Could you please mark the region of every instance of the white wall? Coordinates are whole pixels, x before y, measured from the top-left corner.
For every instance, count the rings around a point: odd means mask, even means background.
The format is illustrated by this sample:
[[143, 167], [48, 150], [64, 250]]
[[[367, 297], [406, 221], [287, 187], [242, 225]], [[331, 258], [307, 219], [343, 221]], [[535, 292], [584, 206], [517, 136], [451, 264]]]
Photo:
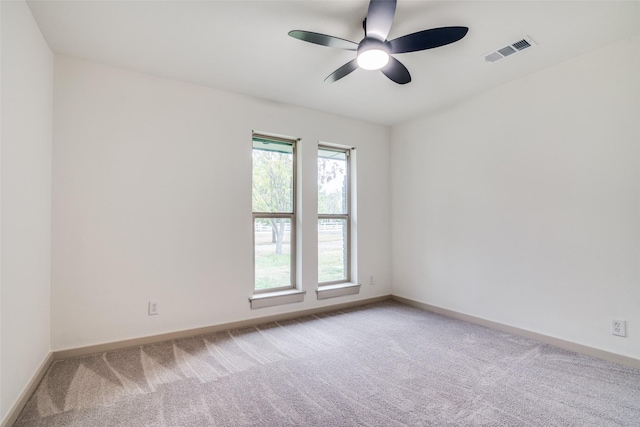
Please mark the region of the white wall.
[[[640, 39], [636, 37], [579, 57], [489, 91], [432, 116], [423, 117], [395, 127], [392, 131], [392, 215], [393, 293], [436, 306], [640, 359], [640, 128]], [[610, 318], [627, 319], [628, 338], [613, 337], [610, 332]]]
[[1, 262], [0, 287], [1, 309], [0, 313], [1, 339], [0, 375], [2, 386], [0, 393], [0, 420], [4, 418], [50, 351], [51, 197], [51, 142], [52, 120], [53, 57], [24, 1], [1, 1], [1, 53], [2, 116], [0, 177], [1, 181], [0, 202]]
[[[389, 128], [263, 100], [56, 56], [54, 89], [52, 331], [54, 349], [71, 348], [275, 314], [390, 294]], [[301, 138], [303, 200], [301, 213], [303, 220], [302, 288], [307, 291], [305, 302], [250, 311], [248, 300], [252, 290], [251, 130], [264, 131]], [[365, 275], [376, 275], [376, 286], [363, 286], [359, 295], [316, 301], [315, 149], [318, 140], [357, 147], [358, 215], [358, 271]], [[152, 298], [160, 301], [161, 315], [147, 316], [147, 302]]]

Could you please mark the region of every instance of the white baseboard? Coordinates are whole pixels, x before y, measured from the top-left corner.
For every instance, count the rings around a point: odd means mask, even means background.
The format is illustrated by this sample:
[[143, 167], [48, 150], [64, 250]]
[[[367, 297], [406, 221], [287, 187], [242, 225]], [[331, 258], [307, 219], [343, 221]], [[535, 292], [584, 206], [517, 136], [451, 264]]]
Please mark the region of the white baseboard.
[[185, 338], [222, 331], [253, 326], [261, 324], [286, 320], [304, 316], [339, 310], [387, 300], [391, 299], [391, 295], [385, 295], [383, 296], [363, 299], [339, 304], [335, 304], [309, 309], [301, 310], [280, 314], [260, 317], [246, 320], [226, 323], [204, 327], [167, 333], [106, 343], [54, 351], [53, 358], [56, 360], [118, 350], [155, 343]]
[[399, 296], [393, 295], [391, 299], [411, 306], [435, 313], [487, 327], [538, 341], [581, 354], [590, 356], [640, 370], [640, 360], [630, 357], [614, 353], [546, 335], [503, 324], [466, 314], [435, 306]]
[[30, 381], [25, 388], [0, 424], [0, 427], [10, 427], [15, 423], [23, 409], [41, 381], [54, 359], [53, 352], [49, 352], [39, 367]]

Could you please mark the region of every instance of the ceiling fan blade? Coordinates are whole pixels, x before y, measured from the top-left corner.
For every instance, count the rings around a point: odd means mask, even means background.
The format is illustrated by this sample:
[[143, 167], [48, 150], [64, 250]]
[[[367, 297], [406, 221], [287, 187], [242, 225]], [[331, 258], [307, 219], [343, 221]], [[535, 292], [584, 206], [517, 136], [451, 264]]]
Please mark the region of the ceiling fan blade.
[[385, 42], [391, 28], [396, 8], [396, 0], [371, 0], [369, 6], [367, 17], [365, 23], [366, 37], [374, 38]]
[[331, 83], [336, 81], [344, 77], [352, 72], [358, 68], [357, 59], [353, 59], [341, 67], [339, 68], [326, 78], [325, 77], [325, 82]]
[[409, 72], [405, 66], [399, 61], [395, 57], [390, 57], [389, 63], [381, 69], [382, 73], [386, 75], [390, 79], [395, 82], [399, 84], [406, 84], [411, 81], [411, 77]]
[[318, 33], [299, 30], [294, 30], [287, 33], [292, 37], [304, 41], [320, 45], [341, 49], [354, 51], [358, 49], [358, 44], [354, 42], [336, 37]]
[[457, 41], [461, 39], [469, 32], [467, 27], [454, 26], [450, 27], [437, 28], [425, 30], [400, 37], [390, 41], [389, 40], [391, 53], [405, 53], [424, 50], [443, 46]]

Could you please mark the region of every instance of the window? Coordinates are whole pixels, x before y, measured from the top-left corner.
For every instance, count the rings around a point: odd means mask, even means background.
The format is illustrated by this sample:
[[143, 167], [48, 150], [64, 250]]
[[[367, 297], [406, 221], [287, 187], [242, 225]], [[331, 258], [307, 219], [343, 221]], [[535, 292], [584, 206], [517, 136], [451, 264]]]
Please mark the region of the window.
[[252, 203], [254, 235], [254, 293], [269, 291], [295, 288], [295, 205], [295, 140], [273, 137], [253, 133]]
[[351, 229], [350, 212], [350, 177], [349, 158], [350, 150], [320, 145], [318, 149], [318, 280], [320, 285], [327, 285], [350, 282], [350, 234]]

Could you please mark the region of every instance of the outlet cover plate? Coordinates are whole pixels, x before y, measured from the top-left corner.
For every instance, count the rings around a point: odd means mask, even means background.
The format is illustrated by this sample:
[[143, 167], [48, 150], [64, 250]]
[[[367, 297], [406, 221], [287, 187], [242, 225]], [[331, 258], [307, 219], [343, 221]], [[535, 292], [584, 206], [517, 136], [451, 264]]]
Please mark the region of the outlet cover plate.
[[149, 302], [148, 309], [148, 313], [150, 316], [153, 315], [158, 315], [159, 313], [159, 302], [154, 300], [150, 301]]
[[626, 337], [626, 321], [621, 319], [612, 319], [611, 327], [612, 329], [612, 334], [617, 336]]

